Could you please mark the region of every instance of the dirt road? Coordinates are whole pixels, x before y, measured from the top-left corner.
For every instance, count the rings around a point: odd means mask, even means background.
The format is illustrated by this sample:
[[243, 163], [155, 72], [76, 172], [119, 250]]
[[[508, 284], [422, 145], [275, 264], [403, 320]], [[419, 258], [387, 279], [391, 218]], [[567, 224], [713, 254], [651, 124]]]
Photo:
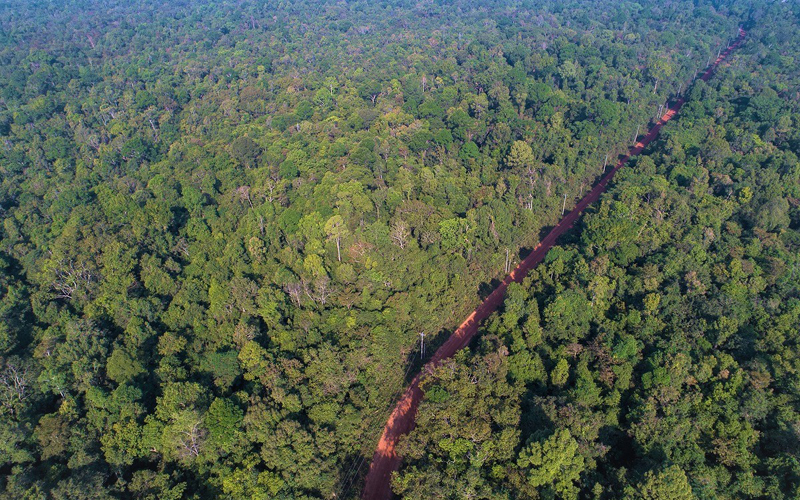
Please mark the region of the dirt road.
[[[415, 420], [416, 412], [423, 395], [420, 385], [421, 380], [430, 373], [444, 360], [466, 346], [477, 332], [479, 324], [498, 308], [503, 301], [508, 285], [513, 282], [521, 282], [532, 268], [539, 264], [559, 237], [572, 227], [585, 208], [596, 201], [607, 188], [609, 181], [631, 156], [639, 154], [657, 135], [663, 125], [675, 116], [684, 103], [683, 98], [678, 98], [654, 126], [629, 151], [578, 203], [573, 210], [566, 215], [535, 248], [469, 316], [437, 351], [430, 360], [414, 378], [398, 402], [387, 422], [373, 458], [362, 495], [363, 500], [389, 500], [392, 496], [390, 484], [392, 473], [400, 467], [401, 459], [395, 451], [399, 438], [412, 430]], [[733, 44], [717, 58], [700, 78], [706, 82], [716, 67], [744, 40], [745, 32], [740, 30], [739, 36]]]

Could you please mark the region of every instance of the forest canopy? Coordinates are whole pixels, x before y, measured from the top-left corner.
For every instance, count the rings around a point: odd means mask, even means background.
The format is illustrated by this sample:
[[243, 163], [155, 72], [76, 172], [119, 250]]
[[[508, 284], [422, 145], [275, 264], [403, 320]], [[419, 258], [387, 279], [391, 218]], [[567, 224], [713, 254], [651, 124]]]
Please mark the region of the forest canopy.
[[[607, 158], [616, 159], [667, 100], [687, 92], [681, 117], [620, 179], [573, 233], [523, 285], [510, 288], [503, 310], [490, 319], [479, 340], [427, 383], [416, 429], [403, 444], [405, 465], [394, 478], [394, 491], [407, 498], [794, 498], [798, 493], [798, 307], [796, 266], [800, 224], [797, 6], [791, 4], [720, 1], [630, 2], [592, 1], [336, 1], [257, 2], [76, 0], [57, 2], [11, 0], [0, 9], [0, 499], [356, 498], [383, 425], [396, 397], [422, 362], [418, 332], [425, 332], [429, 355], [540, 237], [596, 181]], [[687, 84], [744, 26], [748, 42], [710, 83]]]

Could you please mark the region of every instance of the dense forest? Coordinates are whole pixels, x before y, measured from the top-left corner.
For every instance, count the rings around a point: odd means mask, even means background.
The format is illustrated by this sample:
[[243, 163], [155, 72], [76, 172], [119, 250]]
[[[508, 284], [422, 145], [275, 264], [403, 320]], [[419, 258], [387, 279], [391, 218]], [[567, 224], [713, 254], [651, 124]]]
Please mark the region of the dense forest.
[[[602, 1], [236, 1], [10, 0], [0, 10], [0, 499], [251, 499], [356, 498], [383, 424], [398, 393], [421, 363], [420, 331], [433, 349], [604, 170], [670, 98], [687, 91], [688, 104], [648, 153], [623, 172], [602, 202], [523, 285], [511, 288], [502, 311], [488, 322], [481, 337], [427, 382], [416, 429], [402, 445], [406, 463], [393, 480], [396, 493], [406, 498], [796, 498], [800, 493], [799, 269], [800, 217], [799, 9], [794, 3], [727, 1], [620, 2]], [[687, 85], [745, 24], [749, 41], [709, 84]]]
[[797, 64], [800, 35], [799, 12], [782, 6], [756, 22], [748, 35], [749, 41], [711, 81], [693, 84], [678, 120], [669, 123], [646, 153], [618, 174], [614, 185], [564, 244], [549, 251], [545, 262], [528, 276], [523, 285], [512, 284], [501, 311], [486, 324], [478, 343], [441, 367], [427, 382], [415, 429], [400, 445], [406, 463], [394, 480], [394, 490], [409, 499], [452, 498], [632, 499], [665, 500], [764, 498], [800, 499], [800, 134], [796, 128], [800, 114], [800, 69]]

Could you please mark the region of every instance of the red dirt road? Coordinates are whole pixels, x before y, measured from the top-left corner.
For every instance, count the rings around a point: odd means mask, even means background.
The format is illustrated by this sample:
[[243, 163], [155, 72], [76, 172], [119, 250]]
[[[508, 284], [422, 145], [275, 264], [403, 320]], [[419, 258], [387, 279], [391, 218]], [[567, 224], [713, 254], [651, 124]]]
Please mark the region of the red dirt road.
[[[423, 395], [419, 383], [446, 359], [451, 357], [458, 351], [467, 346], [478, 330], [479, 324], [498, 308], [503, 301], [507, 287], [513, 282], [521, 282], [532, 268], [540, 263], [559, 237], [572, 227], [585, 208], [596, 201], [607, 188], [609, 181], [631, 156], [639, 154], [657, 135], [663, 125], [675, 116], [684, 103], [684, 98], [679, 98], [647, 133], [593, 188], [550, 232], [535, 248], [469, 316], [453, 333], [415, 377], [401, 397], [389, 418], [380, 439], [369, 470], [362, 495], [362, 500], [388, 500], [392, 498], [391, 485], [391, 473], [399, 469], [401, 458], [395, 450], [400, 437], [410, 432], [414, 425], [416, 412]], [[734, 43], [714, 61], [700, 78], [706, 82], [716, 67], [744, 40], [745, 32], [740, 30], [739, 36]]]

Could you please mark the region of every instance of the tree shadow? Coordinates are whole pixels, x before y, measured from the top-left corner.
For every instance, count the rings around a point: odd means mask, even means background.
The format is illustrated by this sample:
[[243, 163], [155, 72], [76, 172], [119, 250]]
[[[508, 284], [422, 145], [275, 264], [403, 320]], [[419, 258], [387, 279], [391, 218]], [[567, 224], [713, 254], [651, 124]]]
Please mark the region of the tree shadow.
[[481, 302], [485, 301], [488, 297], [502, 282], [499, 278], [493, 278], [488, 282], [484, 282], [479, 285], [478, 290], [478, 295]]
[[[16, 334], [15, 346], [8, 354], [18, 354], [24, 358], [24, 353], [31, 345], [35, 339], [34, 335], [35, 329], [29, 326], [36, 325], [38, 321], [29, 305], [23, 303], [14, 306], [9, 312], [8, 320], [10, 329]], [[24, 268], [18, 259], [4, 252], [0, 252], [0, 258], [6, 262], [5, 274], [22, 285], [27, 287], [31, 286], [27, 279]], [[51, 310], [57, 310], [54, 304]]]
[[359, 493], [360, 488], [362, 488], [369, 470], [373, 454], [370, 451], [365, 450], [360, 453], [351, 453], [345, 456], [341, 463], [348, 464], [347, 473], [340, 479], [338, 496], [341, 498], [359, 498], [352, 495]]
[[635, 465], [637, 461], [637, 454], [632, 437], [618, 427], [607, 425], [599, 429], [599, 441], [610, 448], [607, 457], [610, 465], [616, 468], [624, 467], [629, 469]]
[[579, 217], [575, 222], [573, 226], [558, 237], [555, 242], [553, 246], [564, 246], [572, 243], [576, 244], [580, 242], [580, 238], [582, 233], [582, 229], [581, 225], [582, 223], [583, 217]]
[[170, 225], [170, 229], [173, 234], [177, 235], [182, 227], [184, 227], [188, 222], [190, 218], [190, 212], [185, 208], [177, 206], [174, 206], [169, 209], [171, 210], [173, 217], [173, 219]]
[[744, 112], [749, 106], [750, 100], [751, 98], [747, 96], [741, 96], [743, 97], [738, 97], [731, 100], [730, 103], [736, 108], [736, 113], [740, 114]]
[[[419, 344], [418, 346], [407, 354], [404, 366], [406, 366], [406, 370], [403, 382], [403, 392], [408, 387], [411, 381], [417, 375], [424, 364], [424, 360], [420, 356]], [[397, 396], [393, 404], [397, 402]]]
[[539, 441], [551, 435], [557, 426], [542, 407], [541, 403], [532, 397], [531, 391], [524, 396], [521, 404], [522, 414], [520, 425], [522, 436], [527, 436], [534, 441]]
[[[545, 239], [545, 237], [557, 226], [553, 225], [546, 225], [539, 230], [537, 244]], [[527, 257], [527, 254], [524, 256]], [[531, 251], [533, 250], [532, 248]]]

